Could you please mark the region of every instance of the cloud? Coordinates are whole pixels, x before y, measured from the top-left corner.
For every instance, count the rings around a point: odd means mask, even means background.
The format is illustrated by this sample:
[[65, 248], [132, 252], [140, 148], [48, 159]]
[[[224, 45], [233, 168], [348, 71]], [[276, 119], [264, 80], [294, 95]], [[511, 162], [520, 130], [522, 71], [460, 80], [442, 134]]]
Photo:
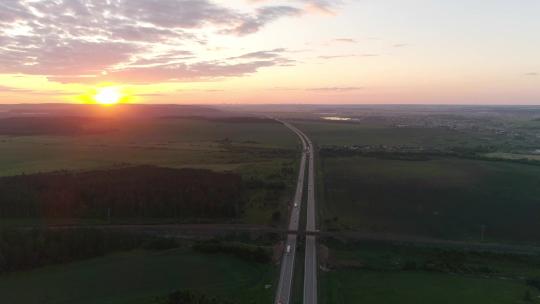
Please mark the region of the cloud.
[[256, 72], [260, 68], [279, 65], [283, 65], [281, 60], [260, 60], [241, 63], [215, 62], [201, 62], [190, 64], [181, 63], [160, 65], [151, 67], [132, 67], [114, 71], [110, 71], [107, 75], [86, 76], [74, 75], [65, 75], [49, 76], [51, 80], [65, 83], [80, 82], [92, 83], [107, 82], [134, 83], [141, 84], [160, 82], [191, 81], [197, 81], [212, 80], [217, 78], [226, 77], [242, 76]]
[[337, 38], [333, 40], [336, 42], [346, 43], [350, 43], [353, 44], [358, 42], [354, 39], [350, 38]]
[[322, 92], [332, 92], [336, 93], [341, 92], [349, 92], [362, 90], [366, 89], [363, 87], [355, 86], [351, 86], [349, 87], [319, 87], [307, 88], [285, 87], [273, 87], [272, 90], [281, 91], [297, 91], [301, 90], [303, 91]]
[[356, 57], [358, 55], [352, 54], [348, 54], [344, 55], [322, 55], [317, 57], [320, 59], [327, 59], [325, 60], [333, 59], [348, 58], [352, 57]]
[[398, 48], [407, 47], [408, 45], [409, 44], [401, 43], [399, 44], [394, 44], [393, 46], [394, 48]]
[[310, 91], [327, 92], [345, 92], [362, 90], [365, 88], [361, 87], [319, 87], [317, 88], [310, 88], [306, 90]]
[[256, 16], [243, 19], [243, 21], [239, 25], [232, 29], [226, 30], [223, 32], [228, 33], [233, 33], [237, 35], [244, 35], [253, 33], [258, 31], [264, 26], [269, 23], [282, 17], [289, 16], [297, 16], [301, 14], [302, 10], [294, 7], [286, 6], [271, 6], [267, 7], [258, 8]]
[[107, 77], [114, 77], [130, 83], [129, 75], [133, 75], [135, 83], [148, 78], [154, 81], [168, 81], [180, 79], [205, 79], [215, 77], [240, 76], [255, 72], [258, 68], [276, 65], [286, 65], [291, 63], [281, 53], [279, 49], [272, 51], [258, 51], [233, 59], [198, 59], [196, 45], [205, 45], [209, 34], [233, 35], [242, 36], [255, 33], [270, 23], [280, 18], [299, 15], [304, 11], [297, 7], [285, 5], [268, 5], [248, 11], [242, 11], [207, 0], [63, 0], [50, 1], [8, 0], [0, 2], [0, 73], [43, 75], [52, 80], [67, 82], [93, 82], [106, 78], [102, 73], [107, 72]]
[[[322, 12], [325, 13], [335, 14], [335, 9], [339, 8], [345, 2], [342, 0], [292, 0], [288, 2], [295, 2], [303, 5], [306, 7], [306, 11]], [[272, 2], [272, 0], [248, 0], [248, 2], [257, 3]]]
[[43, 96], [48, 95], [52, 96], [65, 95], [66, 93], [65, 91], [53, 90], [46, 91], [40, 90], [39, 91], [30, 89], [13, 87], [0, 85], [0, 93], [23, 93], [26, 95], [30, 94], [33, 95], [41, 95]]
[[16, 92], [25, 93], [32, 92], [32, 90], [20, 88], [11, 87], [7, 86], [0, 85], [0, 92]]
[[327, 14], [334, 15], [336, 14], [336, 10], [345, 2], [341, 0], [296, 0], [303, 3], [306, 5], [308, 11], [320, 12], [323, 13]]
[[28, 18], [32, 16], [31, 14], [27, 12], [25, 7], [17, 1], [13, 1], [7, 0], [9, 1], [4, 1], [0, 2], [0, 24], [3, 23], [12, 22], [16, 21], [20, 18]]
[[327, 60], [344, 58], [357, 57], [376, 57], [380, 55], [376, 54], [345, 54], [343, 55], [324, 55], [318, 56], [319, 59], [323, 59]]
[[324, 55], [317, 57], [320, 59], [334, 59], [345, 58], [356, 57], [356, 55]]
[[525, 73], [524, 76], [534, 77], [539, 76], [540, 76], [540, 73], [534, 72], [527, 72], [529, 73]]
[[[78, 40], [67, 39], [63, 40], [58, 37], [51, 37], [44, 39], [20, 39], [15, 43], [11, 44], [7, 50], [0, 50], [0, 73], [18, 73], [44, 75], [55, 75], [59, 74], [66, 75], [89, 74], [98, 73], [110, 66], [126, 60], [140, 48], [136, 45], [119, 42], [93, 42]], [[23, 45], [26, 40], [30, 44]]]
[[248, 58], [266, 59], [277, 58], [281, 56], [281, 52], [282, 53], [286, 51], [284, 48], [277, 48], [277, 49], [261, 51], [252, 52], [244, 54], [239, 56], [233, 57], [230, 58], [233, 59], [250, 59]]

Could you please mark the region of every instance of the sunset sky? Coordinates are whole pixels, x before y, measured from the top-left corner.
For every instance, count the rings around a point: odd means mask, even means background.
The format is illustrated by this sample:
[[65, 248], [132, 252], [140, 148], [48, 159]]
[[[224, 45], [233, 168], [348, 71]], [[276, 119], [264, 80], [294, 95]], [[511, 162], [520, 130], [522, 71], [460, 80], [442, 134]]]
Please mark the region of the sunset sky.
[[87, 102], [100, 86], [118, 86], [132, 103], [337, 103], [383, 103], [540, 104], [540, 1], [536, 0], [355, 0], [62, 0], [1, 0], [0, 5], [0, 103]]

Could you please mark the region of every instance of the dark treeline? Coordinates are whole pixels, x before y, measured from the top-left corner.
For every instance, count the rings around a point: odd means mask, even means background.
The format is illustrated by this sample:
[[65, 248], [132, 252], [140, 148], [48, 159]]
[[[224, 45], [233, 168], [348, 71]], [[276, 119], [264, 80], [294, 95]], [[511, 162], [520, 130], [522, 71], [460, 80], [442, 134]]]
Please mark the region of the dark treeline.
[[263, 117], [245, 116], [225, 116], [221, 117], [203, 116], [174, 116], [169, 115], [160, 117], [163, 119], [176, 119], [197, 120], [201, 120], [214, 122], [231, 123], [280, 123], [273, 119]]
[[[406, 271], [419, 271], [440, 273], [491, 276], [502, 276], [510, 278], [516, 278], [512, 272], [508, 272], [507, 265], [536, 268], [540, 266], [540, 255], [531, 253], [515, 252], [508, 252], [501, 248], [495, 248], [493, 252], [482, 249], [452, 247], [444, 246], [440, 247], [422, 244], [405, 243], [382, 240], [364, 240], [360, 241], [339, 239], [330, 237], [323, 240], [324, 243], [337, 250], [353, 251], [362, 250], [372, 256], [382, 256], [381, 253], [385, 253], [384, 258], [371, 259], [367, 258], [361, 259], [361, 263], [352, 263], [348, 260], [331, 259], [327, 267], [332, 268], [355, 268], [373, 271], [387, 272]], [[520, 275], [520, 280], [526, 280], [528, 285], [540, 289], [540, 278]]]
[[26, 135], [42, 135], [46, 134], [51, 135], [70, 135], [93, 134], [111, 131], [115, 128], [113, 123], [109, 120], [85, 117], [77, 117], [74, 116], [70, 117], [13, 117], [0, 119], [0, 134], [5, 135], [23, 136]]
[[252, 261], [260, 263], [267, 263], [271, 261], [271, 252], [267, 249], [265, 247], [240, 243], [228, 242], [224, 242], [217, 240], [210, 240], [212, 241], [197, 242], [193, 247], [194, 250], [205, 253], [221, 253], [230, 254], [241, 259]]
[[47, 265], [63, 263], [101, 256], [112, 252], [142, 248], [152, 250], [164, 250], [174, 248], [178, 246], [175, 240], [144, 236], [121, 232], [115, 232], [96, 229], [69, 229], [63, 230], [41, 229], [34, 229], [30, 230], [0, 230], [0, 274], [14, 271], [25, 270]]
[[27, 175], [0, 178], [0, 218], [109, 218], [138, 218], [142, 217], [169, 218], [203, 217], [208, 218], [233, 217], [238, 215], [241, 203], [241, 195], [242, 181], [239, 175], [231, 173], [218, 173], [207, 170], [162, 168], [150, 166], [139, 166], [126, 168], [83, 172], [62, 172]]
[[208, 296], [202, 293], [190, 290], [179, 290], [181, 291], [176, 291], [170, 294], [166, 297], [160, 298], [154, 301], [153, 304], [233, 304], [233, 302], [213, 297]]
[[475, 160], [490, 161], [497, 161], [508, 162], [532, 165], [540, 165], [540, 161], [526, 158], [516, 159], [505, 158], [485, 156], [481, 154], [497, 151], [492, 147], [453, 147], [446, 150], [442, 150], [434, 149], [430, 150], [404, 151], [393, 150], [389, 151], [382, 148], [369, 150], [355, 149], [348, 147], [329, 146], [320, 150], [320, 155], [327, 157], [343, 157], [356, 156], [373, 157], [381, 159], [412, 161], [428, 161], [438, 157], [452, 157]]

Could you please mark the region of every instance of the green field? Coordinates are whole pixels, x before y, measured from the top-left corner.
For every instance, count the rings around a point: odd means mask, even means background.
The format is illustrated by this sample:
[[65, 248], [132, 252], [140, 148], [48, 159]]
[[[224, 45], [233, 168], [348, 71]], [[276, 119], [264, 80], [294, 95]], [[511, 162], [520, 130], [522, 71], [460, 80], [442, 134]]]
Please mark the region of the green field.
[[191, 289], [200, 291], [206, 294], [232, 300], [236, 303], [270, 303], [273, 298], [273, 288], [265, 288], [266, 283], [273, 285], [278, 271], [273, 265], [248, 262], [225, 255], [207, 255], [194, 252], [188, 249], [177, 249], [161, 252], [139, 251], [120, 253], [105, 257], [62, 265], [45, 267], [31, 271], [0, 276], [0, 291], [3, 303], [34, 304], [58, 304], [63, 303], [98, 304], [139, 304], [150, 303], [155, 297], [162, 296], [179, 289]]
[[229, 123], [192, 119], [151, 119], [136, 121], [125, 121], [118, 125], [118, 129], [104, 134], [65, 136], [0, 136], [0, 148], [2, 155], [0, 162], [0, 175], [9, 175], [60, 170], [103, 168], [123, 164], [150, 164], [171, 167], [209, 168], [219, 170], [232, 170], [246, 164], [266, 162], [282, 157], [284, 152], [295, 148], [298, 144], [295, 136], [281, 124], [268, 122], [250, 123]]
[[442, 128], [398, 128], [386, 125], [373, 123], [325, 122], [300, 122], [295, 125], [304, 130], [318, 145], [388, 145], [392, 146], [403, 145], [428, 146], [450, 146], [468, 144], [479, 144], [483, 142], [481, 137], [477, 136], [473, 136], [456, 131]]
[[320, 146], [362, 145], [409, 146], [444, 149], [453, 147], [470, 148], [481, 146], [492, 146], [501, 151], [524, 150], [540, 149], [540, 138], [533, 136], [502, 135], [491, 131], [471, 129], [467, 130], [457, 130], [441, 127], [396, 127], [389, 123], [373, 122], [335, 122], [313, 121], [298, 121], [294, 124], [304, 131]]
[[533, 160], [540, 161], [540, 154], [525, 154], [505, 153], [488, 153], [484, 156], [491, 158], [503, 159], [514, 160]]
[[[256, 179], [270, 182], [279, 181], [289, 185], [289, 179], [295, 179], [297, 151], [298, 142], [296, 136], [280, 123], [264, 120], [256, 122], [248, 121], [226, 122], [202, 119], [157, 119], [126, 120], [116, 121], [112, 131], [96, 134], [84, 134], [65, 136], [0, 136], [0, 149], [2, 153], [0, 160], [0, 176], [5, 176], [64, 170], [88, 170], [135, 165], [153, 165], [175, 168], [201, 168], [219, 171], [231, 171], [241, 174], [244, 179]], [[270, 190], [262, 189], [245, 193], [246, 206], [241, 221], [250, 224], [276, 224], [271, 215], [278, 210], [285, 215], [290, 189], [276, 193]], [[282, 215], [281, 224], [287, 218]]]
[[502, 162], [470, 160], [453, 158], [440, 158], [427, 161], [408, 161], [362, 157], [331, 157], [322, 159], [322, 174], [324, 179], [323, 200], [324, 219], [328, 228], [357, 229], [367, 232], [418, 235], [450, 239], [480, 241], [481, 226], [485, 225], [485, 239], [497, 241], [521, 241], [538, 242], [540, 236], [540, 167], [528, 165]]
[[536, 299], [538, 292], [518, 282], [502, 279], [487, 279], [479, 277], [472, 277], [420, 272], [399, 273], [387, 272], [383, 273], [361, 270], [343, 270], [341, 271], [332, 271], [321, 275], [322, 296], [319, 302], [331, 304], [350, 303], [383, 303], [387, 304], [420, 303], [456, 303], [471, 304], [526, 303], [523, 299], [528, 289]]
[[336, 246], [330, 248], [329, 270], [321, 272], [321, 303], [463, 303], [527, 303], [524, 299], [527, 292], [534, 303], [538, 303], [539, 290], [527, 284], [528, 278], [537, 278], [540, 274], [539, 256], [525, 256], [491, 253], [473, 252], [462, 250], [414, 246], [401, 244], [384, 244], [367, 242], [356, 245]]

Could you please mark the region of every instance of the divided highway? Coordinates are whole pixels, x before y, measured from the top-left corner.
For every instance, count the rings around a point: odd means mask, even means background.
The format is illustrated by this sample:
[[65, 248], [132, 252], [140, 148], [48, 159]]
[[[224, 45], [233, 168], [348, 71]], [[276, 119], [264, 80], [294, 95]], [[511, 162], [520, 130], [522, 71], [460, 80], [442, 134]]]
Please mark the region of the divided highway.
[[[304, 181], [307, 159], [309, 168], [308, 173], [307, 219], [306, 232], [316, 232], [315, 191], [313, 146], [311, 140], [302, 132], [291, 124], [280, 121], [300, 138], [302, 145], [302, 154], [298, 179], [289, 225], [289, 231], [295, 232], [298, 231], [304, 185]], [[297, 234], [288, 234], [285, 248], [285, 252], [282, 258], [280, 278], [278, 285], [275, 304], [287, 304], [290, 302], [291, 292], [294, 270], [294, 265], [297, 241]], [[309, 234], [306, 239], [304, 282], [304, 304], [317, 304], [317, 276], [316, 237]]]
[[[297, 243], [297, 234], [288, 234], [285, 246], [285, 251], [282, 258], [280, 277], [278, 285], [275, 303], [278, 304], [288, 304], [290, 301], [291, 292], [294, 269], [295, 256]], [[286, 126], [295, 132], [301, 139], [303, 150], [301, 160], [295, 195], [293, 201], [289, 224], [289, 231], [298, 231], [300, 217], [306, 165], [306, 155], [307, 143], [301, 134], [296, 131], [294, 127], [287, 123], [281, 122]]]
[[305, 245], [305, 256], [304, 279], [304, 291], [303, 304], [317, 304], [317, 273], [318, 267], [316, 251], [317, 247], [315, 235], [309, 233], [316, 233], [316, 215], [315, 192], [315, 170], [314, 153], [313, 145], [310, 139], [302, 133], [308, 144], [309, 165], [308, 174], [308, 185], [307, 208], [306, 238]]

